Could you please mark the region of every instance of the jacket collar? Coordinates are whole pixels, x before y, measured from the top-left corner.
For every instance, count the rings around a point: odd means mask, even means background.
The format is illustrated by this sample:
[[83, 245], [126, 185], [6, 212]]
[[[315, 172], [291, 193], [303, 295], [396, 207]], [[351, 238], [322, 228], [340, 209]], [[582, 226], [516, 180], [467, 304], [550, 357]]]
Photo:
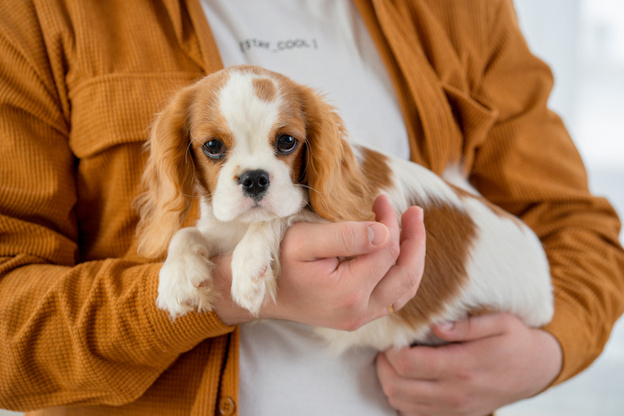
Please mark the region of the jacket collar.
[[183, 51], [195, 62], [200, 66], [205, 74], [211, 73], [223, 68], [222, 61], [215, 41], [209, 27], [206, 17], [201, 5], [200, 0], [163, 0], [175, 31], [176, 37]]

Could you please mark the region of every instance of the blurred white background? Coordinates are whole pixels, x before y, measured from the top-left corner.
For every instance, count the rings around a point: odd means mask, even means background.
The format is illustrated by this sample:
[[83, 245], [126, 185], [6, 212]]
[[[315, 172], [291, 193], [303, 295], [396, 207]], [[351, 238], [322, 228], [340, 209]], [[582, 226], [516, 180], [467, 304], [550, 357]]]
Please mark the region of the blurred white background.
[[[516, 7], [522, 28], [533, 51], [552, 67], [555, 77], [555, 87], [550, 105], [564, 120], [584, 159], [589, 173], [590, 185], [594, 193], [608, 198], [624, 219], [624, 0], [516, 0]], [[502, 409], [497, 416], [624, 416], [624, 319], [620, 319], [603, 354], [590, 368], [578, 376], [538, 397]]]
[[[550, 105], [564, 120], [585, 160], [589, 173], [590, 185], [595, 193], [608, 197], [624, 219], [624, 0], [515, 0], [521, 25], [533, 51], [550, 65], [555, 75], [555, 87]], [[624, 320], [620, 320], [602, 356], [584, 373], [536, 398], [524, 401], [500, 410], [498, 416], [624, 416]], [[0, 416], [20, 414], [0, 410]]]

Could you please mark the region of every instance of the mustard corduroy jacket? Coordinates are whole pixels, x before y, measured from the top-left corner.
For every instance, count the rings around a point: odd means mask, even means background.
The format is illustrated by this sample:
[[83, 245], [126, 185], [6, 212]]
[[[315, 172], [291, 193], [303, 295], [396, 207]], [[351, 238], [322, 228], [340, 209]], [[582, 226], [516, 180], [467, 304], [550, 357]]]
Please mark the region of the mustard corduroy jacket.
[[[0, 407], [19, 410], [45, 409], [37, 414], [139, 415], [236, 414], [237, 405], [238, 329], [224, 325], [214, 313], [190, 314], [173, 322], [155, 307], [159, 265], [136, 257], [133, 242], [137, 218], [131, 207], [146, 158], [143, 148], [153, 117], [177, 89], [222, 66], [199, 0], [27, 0], [0, 4]], [[355, 0], [395, 85], [407, 128], [413, 160], [440, 174], [448, 162], [461, 162], [482, 195], [522, 219], [539, 235], [548, 254], [555, 288], [556, 312], [552, 323], [544, 327], [560, 341], [565, 359], [557, 383], [581, 371], [599, 354], [624, 306], [624, 252], [618, 242], [620, 223], [608, 202], [589, 194], [584, 167], [560, 119], [546, 108], [553, 80], [547, 67], [530, 53], [519, 30], [511, 0]]]

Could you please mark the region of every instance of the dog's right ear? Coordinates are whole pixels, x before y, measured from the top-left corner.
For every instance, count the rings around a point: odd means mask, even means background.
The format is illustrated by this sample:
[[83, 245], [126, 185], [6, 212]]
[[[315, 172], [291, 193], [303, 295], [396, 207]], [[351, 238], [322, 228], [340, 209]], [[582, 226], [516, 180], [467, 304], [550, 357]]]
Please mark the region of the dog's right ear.
[[329, 221], [371, 221], [375, 219], [372, 209], [374, 199], [376, 195], [365, 180], [366, 176], [359, 166], [348, 140], [348, 135], [342, 119], [338, 114], [335, 108], [330, 105], [318, 94], [307, 87], [299, 86], [299, 92], [303, 105], [306, 121], [306, 143], [308, 147], [305, 161], [306, 165], [304, 181], [310, 189], [309, 196], [310, 206], [316, 214]]
[[171, 101], [158, 116], [152, 128], [146, 148], [149, 152], [148, 160], [143, 174], [142, 193], [133, 201], [140, 218], [137, 228], [138, 246], [139, 255], [150, 258], [157, 258], [163, 256], [173, 235], [180, 229], [191, 208], [194, 196], [195, 180], [195, 164], [189, 151], [190, 137], [190, 112], [192, 103], [196, 94], [196, 88], [192, 86], [183, 89], [176, 94]]

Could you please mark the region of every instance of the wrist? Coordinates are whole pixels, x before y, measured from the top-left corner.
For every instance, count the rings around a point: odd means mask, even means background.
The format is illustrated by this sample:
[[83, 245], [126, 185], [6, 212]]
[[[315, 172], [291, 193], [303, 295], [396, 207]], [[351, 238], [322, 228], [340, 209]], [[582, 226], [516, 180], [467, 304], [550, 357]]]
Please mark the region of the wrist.
[[561, 372], [563, 363], [563, 354], [562, 349], [557, 339], [550, 333], [542, 329], [533, 329], [537, 341], [534, 345], [541, 350], [537, 356], [541, 357], [541, 364], [535, 368], [541, 368], [541, 384], [537, 390], [533, 392], [530, 396], [536, 395], [551, 387]]

